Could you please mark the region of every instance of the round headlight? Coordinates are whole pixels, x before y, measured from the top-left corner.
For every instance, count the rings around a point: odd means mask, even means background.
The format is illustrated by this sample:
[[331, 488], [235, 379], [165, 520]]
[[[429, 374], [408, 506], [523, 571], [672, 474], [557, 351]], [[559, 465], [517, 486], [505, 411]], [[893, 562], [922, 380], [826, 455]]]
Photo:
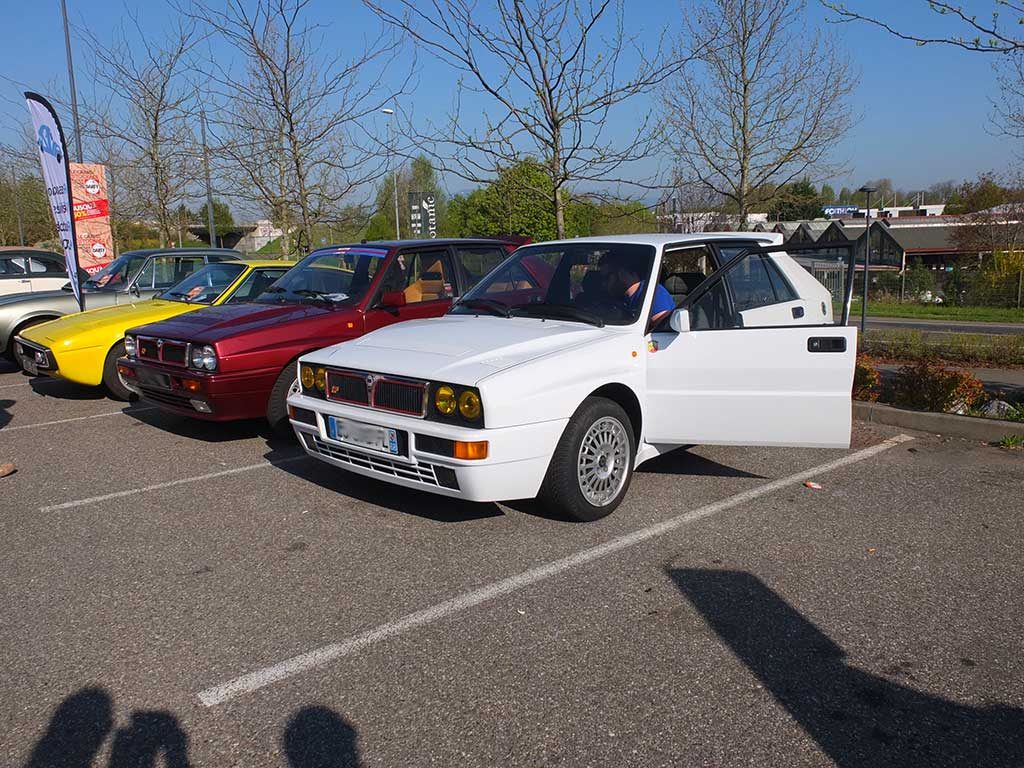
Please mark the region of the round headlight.
[[436, 408], [439, 413], [446, 415], [450, 415], [456, 411], [457, 403], [455, 393], [451, 386], [443, 385], [436, 390], [434, 402]]
[[124, 347], [126, 356], [131, 357], [136, 357], [136, 341], [134, 336], [126, 336], [124, 339]]
[[204, 354], [204, 348], [197, 346], [191, 347], [190, 360], [192, 367], [201, 369], [203, 368]]
[[316, 388], [322, 392], [326, 389], [326, 370], [323, 368], [317, 368], [315, 372], [314, 381]]
[[210, 346], [206, 346], [203, 350], [204, 358], [204, 365], [207, 370], [215, 370], [217, 366], [217, 356], [214, 348]]
[[315, 377], [313, 368], [309, 366], [301, 366], [300, 378], [302, 387], [305, 390], [312, 389], [314, 385], [314, 381]]
[[458, 400], [458, 405], [459, 411], [463, 417], [469, 420], [475, 420], [479, 418], [481, 413], [481, 401], [479, 396], [473, 391], [468, 390], [461, 393]]

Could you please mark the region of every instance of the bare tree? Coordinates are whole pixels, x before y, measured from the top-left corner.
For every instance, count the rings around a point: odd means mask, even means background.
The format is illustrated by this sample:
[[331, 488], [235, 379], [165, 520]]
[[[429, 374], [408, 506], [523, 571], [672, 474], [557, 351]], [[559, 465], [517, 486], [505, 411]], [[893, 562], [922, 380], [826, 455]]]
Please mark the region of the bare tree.
[[211, 59], [198, 65], [212, 94], [222, 104], [221, 119], [211, 114], [219, 135], [218, 154], [226, 163], [224, 178], [232, 182], [229, 194], [266, 210], [285, 232], [283, 248], [292, 251], [291, 229], [298, 228], [299, 248], [311, 246], [315, 224], [337, 219], [350, 195], [367, 181], [381, 173], [379, 146], [360, 123], [396, 96], [383, 82], [390, 56], [396, 49], [396, 42], [385, 34], [347, 58], [329, 51], [353, 51], [352, 45], [336, 46], [323, 39], [322, 26], [307, 21], [305, 13], [310, 0], [227, 0], [226, 4], [201, 2], [180, 10], [190, 19], [215, 33], [243, 57], [245, 70], [241, 76]]
[[474, 183], [490, 183], [502, 170], [534, 157], [548, 176], [543, 189], [534, 190], [550, 202], [559, 238], [565, 236], [565, 205], [575, 185], [632, 184], [630, 164], [659, 150], [657, 124], [644, 110], [626, 136], [611, 137], [608, 116], [678, 72], [687, 59], [687, 54], [663, 54], [660, 38], [640, 39], [625, 32], [622, 0], [496, 0], [494, 23], [483, 23], [475, 0], [399, 0], [385, 4], [376, 0], [363, 0], [367, 6], [418, 43], [422, 49], [452, 67], [459, 76], [454, 105], [444, 126], [407, 127], [406, 132], [418, 149], [426, 149], [441, 169]]
[[188, 66], [187, 56], [198, 40], [194, 26], [187, 22], [178, 23], [168, 30], [163, 41], [156, 41], [142, 34], [135, 19], [131, 19], [144, 45], [130, 39], [122, 26], [111, 43], [101, 42], [88, 29], [80, 30], [93, 53], [91, 74], [96, 90], [91, 107], [86, 110], [83, 130], [108, 159], [118, 156], [120, 211], [135, 217], [154, 220], [163, 246], [170, 242], [174, 229], [173, 210], [189, 198], [197, 173], [195, 142], [190, 115], [193, 93], [184, 76]]
[[[1001, 55], [993, 62], [1001, 95], [993, 101], [992, 124], [998, 131], [1014, 138], [1024, 138], [1024, 37], [1017, 32], [1024, 23], [1024, 3], [1017, 0], [974, 0], [969, 4], [936, 0], [920, 0], [921, 9], [949, 20], [949, 33], [944, 35], [921, 35], [910, 29], [910, 25], [896, 25], [882, 18], [849, 9], [845, 3], [820, 0], [825, 7], [835, 12], [837, 22], [863, 22], [882, 29], [899, 39], [912, 42], [919, 46], [936, 45], [948, 46], [976, 53]], [[979, 14], [981, 5], [988, 7]]]
[[791, 181], [810, 175], [826, 179], [840, 170], [830, 159], [838, 141], [853, 124], [846, 100], [852, 84], [846, 60], [826, 37], [806, 33], [802, 26], [803, 0], [714, 0], [684, 21], [684, 26], [699, 52], [699, 66], [689, 67], [663, 89], [664, 116], [672, 149], [679, 161], [682, 176], [697, 180], [735, 206], [743, 227], [752, 209], [769, 205]]

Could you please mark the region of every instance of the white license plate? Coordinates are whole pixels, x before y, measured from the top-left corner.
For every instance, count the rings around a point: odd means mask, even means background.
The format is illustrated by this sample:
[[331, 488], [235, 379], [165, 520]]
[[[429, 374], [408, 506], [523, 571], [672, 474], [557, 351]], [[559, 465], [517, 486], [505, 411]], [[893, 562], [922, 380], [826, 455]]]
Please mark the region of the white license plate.
[[360, 423], [328, 415], [327, 421], [328, 433], [332, 439], [395, 455], [399, 453], [397, 430]]
[[23, 367], [25, 371], [29, 374], [33, 376], [39, 376], [39, 371], [38, 366], [36, 362], [27, 358], [23, 358]]

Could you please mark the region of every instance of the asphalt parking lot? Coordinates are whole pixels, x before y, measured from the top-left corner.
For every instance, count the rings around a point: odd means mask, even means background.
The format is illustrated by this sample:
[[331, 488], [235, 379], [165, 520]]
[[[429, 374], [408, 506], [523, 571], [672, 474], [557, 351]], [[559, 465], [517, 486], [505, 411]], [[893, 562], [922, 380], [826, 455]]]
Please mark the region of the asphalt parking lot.
[[599, 523], [576, 525], [546, 518], [528, 505], [468, 505], [350, 477], [308, 459], [288, 440], [268, 440], [257, 424], [209, 425], [182, 420], [53, 381], [0, 372], [0, 461], [14, 461], [18, 472], [0, 481], [0, 765], [99, 766], [194, 766], [679, 766], [685, 765], [1024, 766], [1024, 455], [988, 446], [857, 424], [851, 451], [701, 447], [677, 451], [644, 467], [619, 511]]

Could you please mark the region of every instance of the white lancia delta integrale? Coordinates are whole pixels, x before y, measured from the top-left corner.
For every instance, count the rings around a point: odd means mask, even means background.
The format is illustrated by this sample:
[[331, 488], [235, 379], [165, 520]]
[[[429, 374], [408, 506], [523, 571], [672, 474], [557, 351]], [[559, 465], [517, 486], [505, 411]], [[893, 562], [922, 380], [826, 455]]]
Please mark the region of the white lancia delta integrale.
[[[441, 318], [398, 323], [300, 358], [299, 388], [288, 398], [290, 421], [308, 454], [343, 469], [399, 485], [472, 501], [498, 501], [538, 497], [549, 510], [574, 520], [593, 520], [611, 513], [625, 496], [635, 466], [684, 444], [849, 447], [851, 431], [851, 392], [856, 346], [856, 329], [834, 325], [830, 292], [781, 249], [781, 235], [769, 233], [706, 233], [691, 235], [643, 235], [577, 239], [523, 246], [455, 301], [449, 313]], [[393, 289], [377, 298], [385, 306], [405, 303], [404, 294]]]

